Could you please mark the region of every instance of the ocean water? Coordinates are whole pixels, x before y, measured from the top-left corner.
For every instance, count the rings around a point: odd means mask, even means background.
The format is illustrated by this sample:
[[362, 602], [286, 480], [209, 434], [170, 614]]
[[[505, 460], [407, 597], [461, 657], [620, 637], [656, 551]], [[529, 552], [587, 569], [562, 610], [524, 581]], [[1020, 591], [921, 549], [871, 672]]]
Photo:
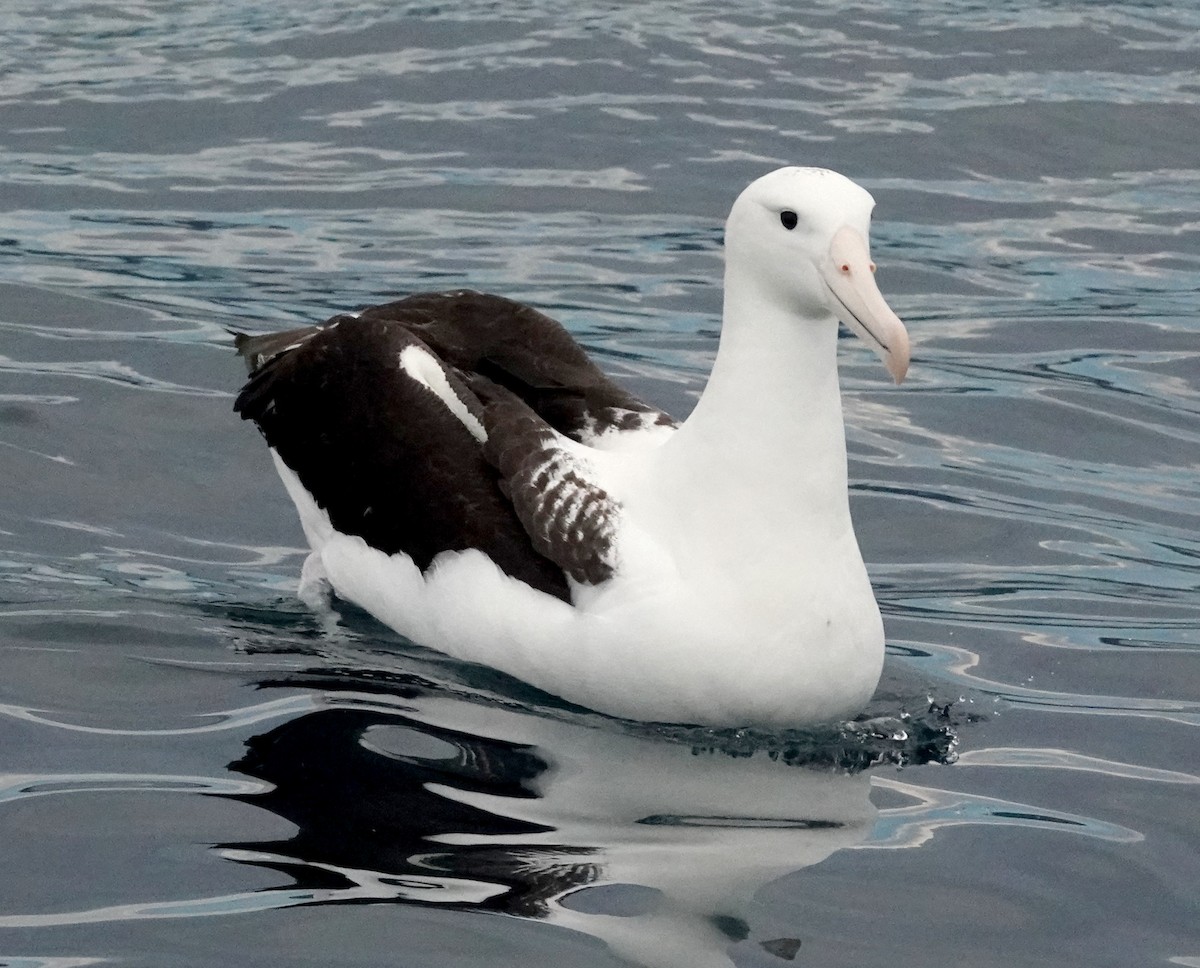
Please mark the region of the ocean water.
[[[729, 966], [1200, 966], [1200, 47], [1200, 11], [1191, 3], [711, 2], [212, 3], [62, 1], [0, 8], [0, 494], [0, 967], [84, 966]], [[529, 301], [559, 317], [610, 371], [681, 416], [704, 384], [719, 321], [721, 224], [732, 198], [754, 176], [787, 163], [833, 166], [866, 185], [878, 199], [872, 243], [881, 287], [914, 336], [911, 377], [897, 388], [857, 341], [846, 339], [841, 360], [856, 523], [889, 630], [886, 676], [862, 722], [823, 731], [772, 735], [617, 724], [410, 644], [351, 610], [317, 617], [294, 599], [304, 539], [257, 434], [230, 412], [242, 375], [226, 330], [293, 327], [411, 291], [471, 286]]]

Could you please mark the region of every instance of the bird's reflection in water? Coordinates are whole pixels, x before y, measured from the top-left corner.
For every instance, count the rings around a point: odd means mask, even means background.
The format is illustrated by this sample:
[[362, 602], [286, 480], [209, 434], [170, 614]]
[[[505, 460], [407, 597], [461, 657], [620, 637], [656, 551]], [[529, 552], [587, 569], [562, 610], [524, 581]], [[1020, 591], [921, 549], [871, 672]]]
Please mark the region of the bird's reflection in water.
[[652, 968], [729, 968], [729, 945], [739, 943], [790, 961], [802, 941], [756, 920], [752, 897], [759, 888], [782, 875], [813, 864], [868, 836], [874, 817], [867, 774], [799, 769], [745, 744], [724, 751], [713, 734], [638, 728], [597, 717], [554, 716], [469, 699], [413, 682], [367, 681], [356, 675], [335, 680], [303, 682], [323, 688], [325, 707], [251, 739], [246, 756], [232, 768], [273, 784], [273, 790], [247, 799], [296, 825], [297, 833], [287, 842], [235, 845], [225, 855], [286, 872], [309, 903], [384, 900], [451, 906], [539, 919], [599, 937], [618, 955]]

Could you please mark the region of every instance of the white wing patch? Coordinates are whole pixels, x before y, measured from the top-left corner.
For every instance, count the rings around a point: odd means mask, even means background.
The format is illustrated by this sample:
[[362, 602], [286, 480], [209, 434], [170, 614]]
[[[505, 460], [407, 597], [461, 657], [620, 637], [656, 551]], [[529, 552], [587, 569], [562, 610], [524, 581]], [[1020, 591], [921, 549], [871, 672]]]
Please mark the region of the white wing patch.
[[487, 432], [478, 418], [470, 410], [451, 385], [439, 360], [427, 350], [418, 345], [408, 345], [399, 353], [399, 364], [405, 374], [434, 393], [461, 424], [481, 443], [487, 441]]

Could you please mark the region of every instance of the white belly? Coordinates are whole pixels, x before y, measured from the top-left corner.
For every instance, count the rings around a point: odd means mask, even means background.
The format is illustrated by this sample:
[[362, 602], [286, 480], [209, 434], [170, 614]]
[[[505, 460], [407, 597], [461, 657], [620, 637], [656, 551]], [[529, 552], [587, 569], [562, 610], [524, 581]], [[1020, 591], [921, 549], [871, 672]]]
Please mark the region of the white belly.
[[883, 631], [877, 607], [868, 590], [844, 588], [816, 611], [809, 602], [773, 602], [757, 612], [720, 595], [704, 595], [686, 588], [649, 593], [642, 589], [623, 594], [619, 581], [573, 608], [505, 575], [478, 551], [444, 555], [424, 577], [405, 555], [385, 556], [357, 538], [337, 535], [319, 551], [326, 573], [337, 591], [407, 637], [457, 657], [492, 666], [551, 693], [600, 712], [638, 720], [723, 725], [801, 725], [834, 720], [860, 711], [875, 688], [883, 661]]
[[424, 575], [406, 555], [387, 556], [358, 538], [337, 533], [285, 466], [281, 470], [322, 570], [337, 593], [412, 640], [462, 659], [491, 666], [558, 696], [600, 712], [638, 720], [723, 725], [796, 726], [833, 720], [857, 713], [870, 698], [882, 669], [884, 640], [881, 619], [856, 547], [824, 559], [815, 569], [810, 558], [741, 569], [736, 581], [714, 564], [681, 581], [677, 569], [647, 559], [600, 587], [577, 587], [574, 607], [505, 575], [480, 551], [444, 553]]

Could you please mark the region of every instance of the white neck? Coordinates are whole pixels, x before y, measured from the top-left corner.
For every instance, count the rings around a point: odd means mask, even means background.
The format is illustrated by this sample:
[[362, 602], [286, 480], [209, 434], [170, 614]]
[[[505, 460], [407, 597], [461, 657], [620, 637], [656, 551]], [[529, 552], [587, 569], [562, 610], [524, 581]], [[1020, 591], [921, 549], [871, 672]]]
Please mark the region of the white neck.
[[831, 315], [822, 319], [807, 319], [767, 298], [744, 275], [729, 270], [726, 281], [723, 327], [717, 357], [707, 386], [691, 417], [667, 445], [664, 456], [684, 469], [700, 487], [725, 500], [740, 500], [756, 506], [795, 510], [805, 521], [805, 531], [821, 521], [837, 532], [849, 526], [845, 443], [837, 368], [837, 322]]

